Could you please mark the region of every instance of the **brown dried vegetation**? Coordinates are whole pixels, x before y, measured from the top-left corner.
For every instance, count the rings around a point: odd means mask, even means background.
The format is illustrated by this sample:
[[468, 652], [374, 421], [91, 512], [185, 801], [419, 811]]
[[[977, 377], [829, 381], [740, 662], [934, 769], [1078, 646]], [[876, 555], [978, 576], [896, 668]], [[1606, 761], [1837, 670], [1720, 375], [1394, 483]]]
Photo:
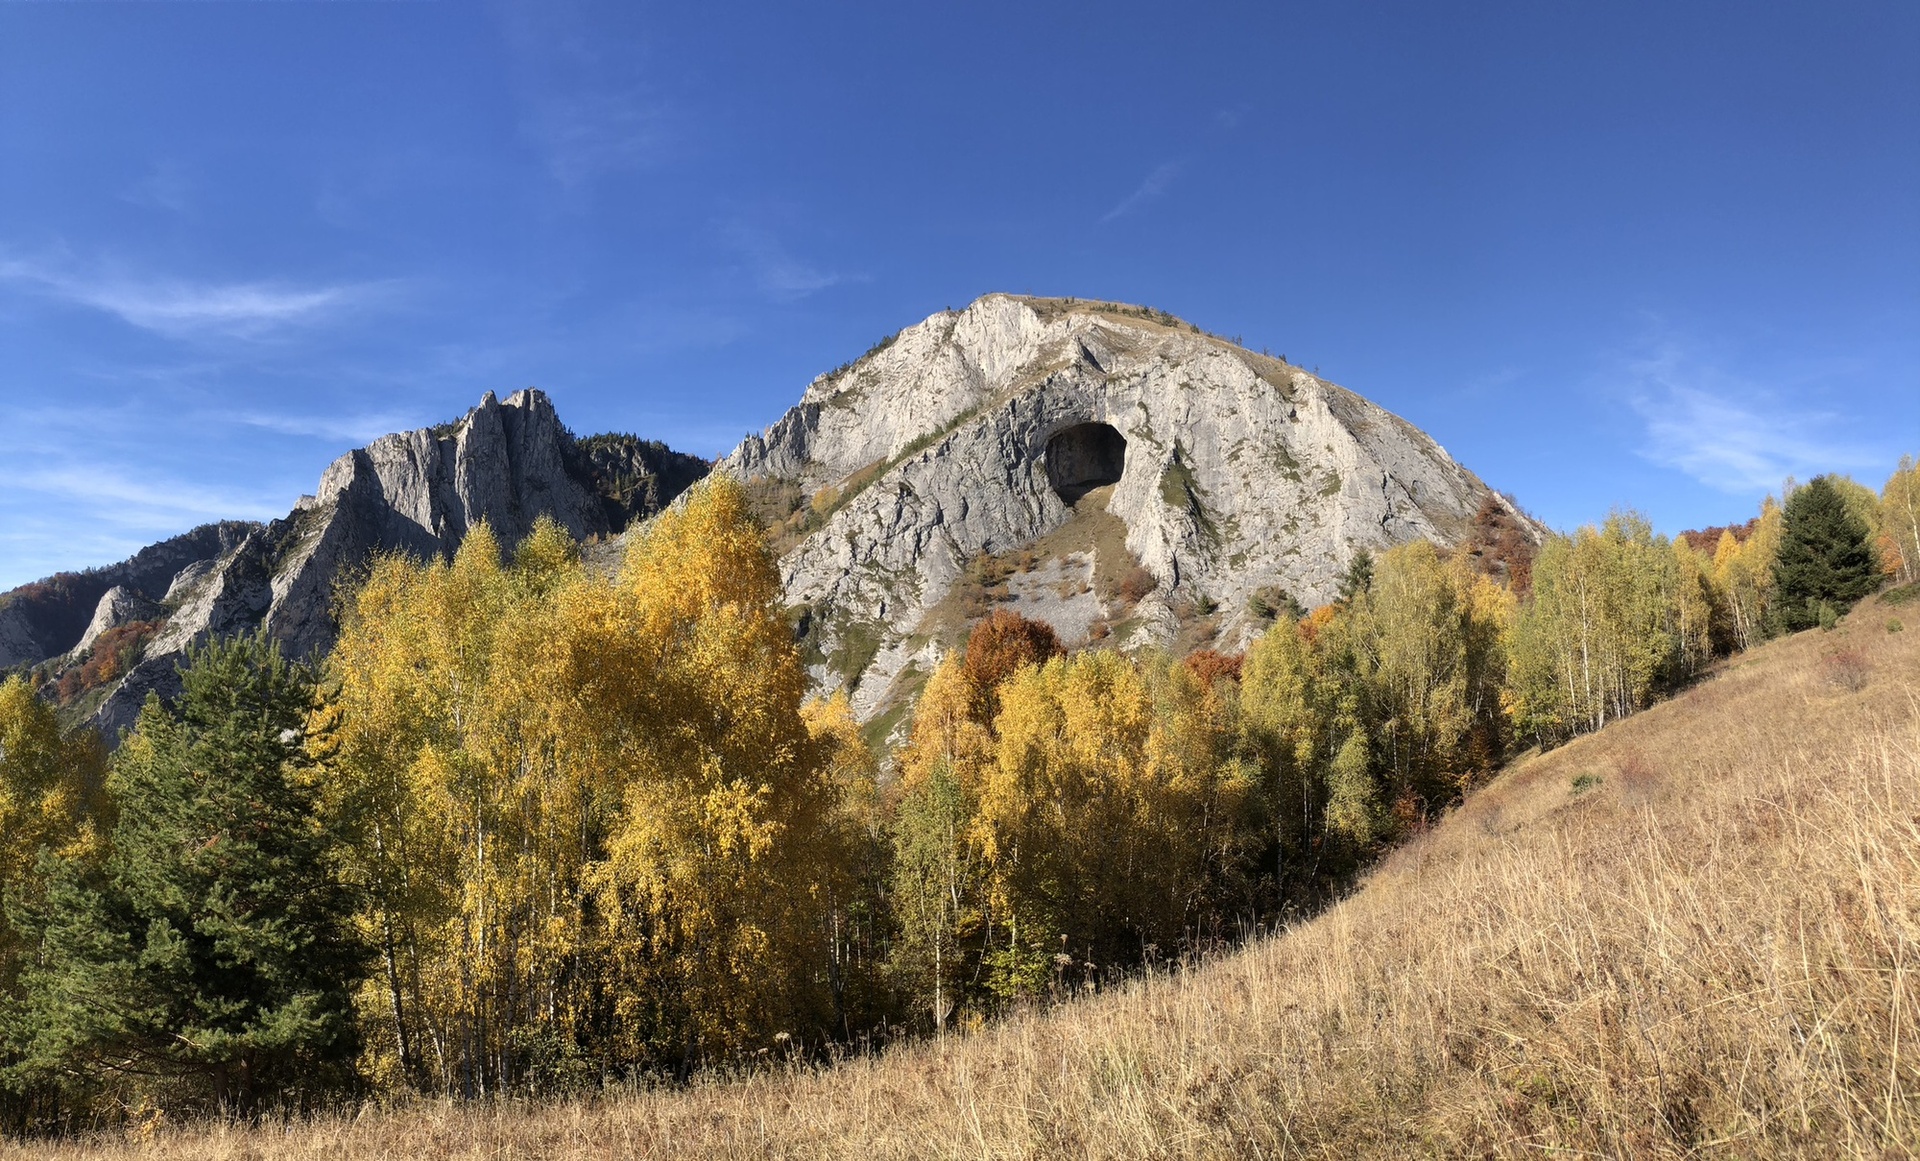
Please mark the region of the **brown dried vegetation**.
[[103, 631], [92, 645], [84, 663], [67, 669], [60, 677], [57, 687], [58, 700], [62, 705], [70, 704], [91, 691], [115, 680], [126, 673], [139, 659], [147, 641], [165, 624], [162, 620], [132, 622]]
[[1509, 508], [1490, 493], [1484, 498], [1473, 520], [1467, 537], [1458, 549], [1469, 557], [1476, 571], [1496, 581], [1506, 583], [1517, 596], [1523, 596], [1530, 590], [1532, 565], [1538, 546]]
[[1682, 531], [1677, 538], [1683, 540], [1696, 551], [1710, 555], [1714, 553], [1723, 535], [1730, 532], [1738, 543], [1744, 543], [1758, 527], [1761, 518], [1755, 517], [1741, 524], [1733, 525], [1711, 526], [1705, 529]]

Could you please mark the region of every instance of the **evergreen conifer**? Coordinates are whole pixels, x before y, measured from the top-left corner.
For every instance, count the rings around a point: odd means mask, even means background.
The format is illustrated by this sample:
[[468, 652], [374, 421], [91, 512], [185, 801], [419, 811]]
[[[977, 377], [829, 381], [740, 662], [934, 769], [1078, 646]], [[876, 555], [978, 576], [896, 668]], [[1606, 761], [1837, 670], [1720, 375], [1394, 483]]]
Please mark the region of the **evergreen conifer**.
[[25, 1017], [19, 1030], [25, 1079], [57, 1080], [76, 1099], [103, 1092], [128, 1103], [144, 1100], [251, 1115], [267, 1100], [315, 1091], [344, 1078], [356, 1052], [351, 997], [367, 958], [350, 925], [355, 899], [336, 874], [332, 842], [316, 813], [318, 768], [304, 734], [317, 691], [311, 671], [285, 661], [272, 641], [257, 636], [200, 646], [182, 672], [184, 690], [171, 712], [152, 696], [116, 758], [108, 783], [119, 808], [105, 859], [94, 869], [74, 861], [59, 869], [35, 918], [41, 960], [27, 972]]
[[1828, 476], [1818, 476], [1789, 496], [1785, 506], [1781, 539], [1772, 568], [1776, 584], [1773, 612], [1780, 629], [1795, 631], [1828, 622], [1875, 589], [1880, 580], [1867, 530], [1849, 510], [1843, 495]]
[[1338, 601], [1343, 605], [1352, 602], [1356, 597], [1369, 591], [1372, 585], [1374, 573], [1374, 558], [1369, 550], [1362, 548], [1355, 555], [1340, 582]]

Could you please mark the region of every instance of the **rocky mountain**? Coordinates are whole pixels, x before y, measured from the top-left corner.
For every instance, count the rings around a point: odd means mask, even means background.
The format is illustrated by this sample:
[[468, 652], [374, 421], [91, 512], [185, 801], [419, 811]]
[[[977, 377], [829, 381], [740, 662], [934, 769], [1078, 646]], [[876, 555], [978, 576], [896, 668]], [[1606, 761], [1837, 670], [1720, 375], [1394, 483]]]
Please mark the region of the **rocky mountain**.
[[941, 312], [883, 342], [858, 361], [813, 381], [798, 404], [762, 435], [746, 439], [721, 465], [747, 481], [783, 550], [782, 571], [815, 678], [826, 688], [847, 687], [863, 720], [899, 713], [942, 652], [959, 640], [970, 620], [997, 604], [1052, 622], [1070, 645], [1109, 637], [1123, 649], [1144, 644], [1241, 646], [1280, 606], [1328, 602], [1355, 555], [1423, 537], [1448, 548], [1466, 543], [1489, 519], [1536, 542], [1541, 530], [1415, 427], [1353, 393], [1274, 357], [1251, 352], [1158, 311], [1114, 303], [990, 295], [963, 310]]
[[214, 560], [229, 552], [261, 526], [248, 522], [229, 522], [202, 526], [186, 534], [146, 547], [127, 560], [105, 568], [56, 575], [0, 595], [0, 670], [30, 665], [67, 653], [87, 634], [106, 597], [116, 590], [136, 594], [164, 595], [173, 581], [182, 571]]
[[491, 392], [459, 422], [384, 437], [337, 459], [287, 517], [264, 524], [214, 524], [143, 550], [118, 566], [52, 578], [0, 596], [0, 668], [36, 667], [76, 715], [90, 716], [109, 738], [133, 721], [149, 690], [169, 694], [176, 685], [175, 664], [197, 639], [264, 628], [294, 656], [316, 657], [333, 644], [335, 585], [379, 552], [406, 552], [423, 558], [451, 553], [471, 526], [485, 519], [509, 549], [544, 515], [556, 519], [578, 538], [610, 536], [659, 509], [709, 470], [706, 462], [630, 436], [604, 435], [576, 441], [543, 393], [527, 389], [500, 402]]
[[[990, 295], [959, 311], [941, 311], [810, 384], [796, 407], [721, 463], [746, 484], [772, 534], [809, 670], [822, 689], [848, 689], [857, 713], [885, 733], [897, 725], [932, 667], [986, 611], [1003, 606], [1053, 624], [1067, 644], [1240, 648], [1282, 608], [1328, 602], [1356, 555], [1420, 538], [1499, 562], [1526, 556], [1541, 530], [1408, 422], [1281, 359], [1254, 353], [1157, 310], [1106, 302]], [[458, 423], [387, 436], [337, 459], [283, 520], [212, 525], [144, 550], [119, 566], [56, 577], [0, 596], [0, 668], [32, 668], [77, 716], [90, 716], [110, 735], [131, 722], [149, 690], [171, 691], [176, 662], [195, 639], [263, 627], [295, 656], [317, 656], [332, 645], [335, 586], [377, 552], [445, 555], [483, 518], [510, 548], [545, 514], [613, 558], [619, 532], [669, 503], [709, 469], [706, 462], [630, 436], [571, 437], [542, 393], [524, 390], [502, 402], [490, 394]]]

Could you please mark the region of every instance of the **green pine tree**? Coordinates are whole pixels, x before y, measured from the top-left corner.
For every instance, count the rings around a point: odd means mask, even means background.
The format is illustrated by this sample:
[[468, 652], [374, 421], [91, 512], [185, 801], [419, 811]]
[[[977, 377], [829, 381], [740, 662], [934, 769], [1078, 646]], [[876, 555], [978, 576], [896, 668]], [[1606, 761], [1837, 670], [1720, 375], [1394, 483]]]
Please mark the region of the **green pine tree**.
[[40, 941], [39, 965], [27, 972], [25, 1017], [17, 1031], [26, 1077], [58, 1080], [73, 1100], [103, 1094], [120, 1101], [253, 1114], [266, 1102], [310, 1094], [347, 1078], [356, 1052], [351, 997], [367, 959], [350, 926], [355, 900], [336, 874], [333, 843], [316, 814], [318, 768], [303, 733], [317, 694], [311, 671], [286, 662], [271, 641], [259, 635], [196, 648], [183, 672], [184, 690], [171, 712], [152, 697], [117, 757], [108, 783], [119, 807], [105, 859], [92, 870], [77, 862], [59, 870], [33, 923]]
[[1795, 631], [1812, 627], [1843, 613], [1855, 602], [1874, 591], [1880, 580], [1867, 530], [1849, 510], [1844, 496], [1828, 476], [1819, 476], [1792, 493], [1785, 506], [1782, 535], [1773, 566], [1776, 589], [1773, 611], [1781, 629]]
[[1374, 575], [1374, 559], [1370, 551], [1362, 547], [1355, 555], [1341, 580], [1338, 592], [1338, 599], [1341, 604], [1351, 603], [1356, 597], [1366, 593], [1371, 589]]

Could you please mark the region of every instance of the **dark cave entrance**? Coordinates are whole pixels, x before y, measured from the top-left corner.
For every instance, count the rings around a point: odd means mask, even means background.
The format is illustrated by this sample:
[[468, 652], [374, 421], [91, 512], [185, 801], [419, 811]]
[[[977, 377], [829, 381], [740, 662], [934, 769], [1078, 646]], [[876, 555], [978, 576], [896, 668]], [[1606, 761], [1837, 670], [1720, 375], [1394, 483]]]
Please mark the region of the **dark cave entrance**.
[[1066, 428], [1050, 437], [1046, 448], [1045, 467], [1048, 478], [1057, 494], [1069, 505], [1074, 504], [1090, 490], [1118, 482], [1122, 475], [1127, 441], [1116, 429], [1106, 423], [1090, 422]]

